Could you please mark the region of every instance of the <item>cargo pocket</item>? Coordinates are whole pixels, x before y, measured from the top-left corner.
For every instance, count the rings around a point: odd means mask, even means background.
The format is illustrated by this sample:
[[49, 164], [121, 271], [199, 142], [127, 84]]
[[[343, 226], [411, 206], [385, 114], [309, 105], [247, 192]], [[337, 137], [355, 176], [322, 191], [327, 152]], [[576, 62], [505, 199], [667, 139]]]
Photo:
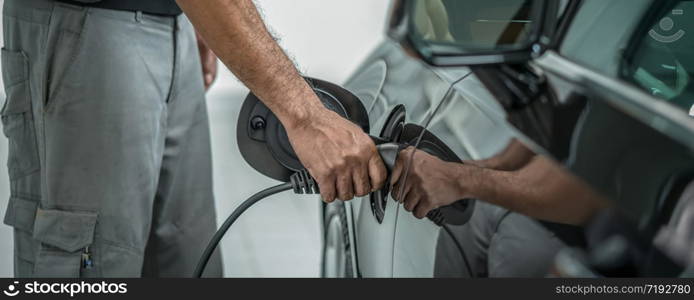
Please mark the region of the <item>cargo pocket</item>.
[[97, 213], [38, 209], [36, 215], [33, 231], [33, 238], [40, 243], [34, 266], [34, 277], [67, 277], [74, 278], [81, 277], [83, 268], [87, 269], [91, 268], [91, 260], [88, 249], [93, 244]]
[[3, 125], [3, 131], [9, 142], [8, 149], [8, 160], [7, 164], [10, 178], [12, 180], [31, 174], [39, 169], [39, 161], [36, 137], [31, 109], [31, 101], [29, 79], [29, 68], [28, 59], [22, 51], [10, 51], [2, 48], [2, 76], [5, 87], [6, 100], [0, 113]]

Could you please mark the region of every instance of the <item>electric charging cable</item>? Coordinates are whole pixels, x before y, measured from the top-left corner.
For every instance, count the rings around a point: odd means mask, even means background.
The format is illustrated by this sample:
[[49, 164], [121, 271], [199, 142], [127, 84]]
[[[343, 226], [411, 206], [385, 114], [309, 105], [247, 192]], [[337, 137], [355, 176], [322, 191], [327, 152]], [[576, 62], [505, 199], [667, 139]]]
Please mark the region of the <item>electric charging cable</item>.
[[228, 230], [241, 215], [250, 207], [261, 200], [275, 194], [289, 190], [293, 190], [297, 194], [312, 194], [319, 193], [318, 185], [306, 171], [302, 171], [292, 174], [290, 182], [277, 185], [263, 190], [253, 195], [239, 205], [225, 221], [211, 239], [203, 253], [195, 269], [193, 278], [201, 278], [205, 268], [214, 252], [221, 240]]
[[[213, 236], [207, 246], [200, 258], [193, 274], [193, 278], [201, 278], [204, 271], [211, 257], [221, 240], [228, 230], [245, 211], [259, 201], [273, 195], [289, 190], [293, 190], [295, 194], [320, 194], [318, 185], [306, 170], [303, 170], [290, 175], [290, 182], [277, 185], [263, 190], [253, 195], [239, 205], [225, 221]], [[397, 156], [405, 145], [390, 143], [378, 145], [377, 148], [389, 171], [394, 167]], [[471, 277], [474, 277], [473, 273], [461, 244], [449, 228], [444, 223], [443, 217], [437, 209], [433, 214], [428, 215], [428, 218], [437, 225], [443, 227], [444, 231], [452, 238], [456, 246], [461, 253], [466, 267]]]

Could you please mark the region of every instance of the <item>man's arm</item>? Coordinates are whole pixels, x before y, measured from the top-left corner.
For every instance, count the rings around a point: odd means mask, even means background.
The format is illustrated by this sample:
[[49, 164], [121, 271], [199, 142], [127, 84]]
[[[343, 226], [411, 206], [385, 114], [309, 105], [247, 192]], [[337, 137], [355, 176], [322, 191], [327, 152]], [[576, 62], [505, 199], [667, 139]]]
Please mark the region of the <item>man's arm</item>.
[[464, 163], [484, 168], [506, 171], [514, 171], [519, 169], [526, 165], [536, 154], [516, 139], [512, 139], [504, 150], [489, 158], [481, 160], [469, 161], [464, 161]]
[[234, 74], [275, 113], [286, 128], [293, 147], [299, 158], [318, 183], [324, 200], [330, 203], [336, 197], [342, 200], [349, 200], [355, 196], [362, 196], [380, 188], [385, 181], [386, 171], [373, 142], [360, 128], [331, 111], [326, 109], [267, 30], [252, 0], [176, 0], [179, 5], [208, 45]]
[[405, 209], [414, 212], [416, 217], [423, 218], [432, 209], [448, 205], [460, 199], [473, 198], [488, 202], [531, 217], [554, 222], [579, 225], [585, 223], [600, 209], [608, 206], [608, 201], [595, 192], [591, 188], [550, 160], [541, 156], [536, 156], [522, 168], [514, 171], [499, 171], [466, 164], [445, 162], [422, 151], [416, 151], [404, 187], [398, 184], [402, 183], [404, 160], [410, 157], [412, 148], [401, 153], [392, 178], [394, 185], [392, 192], [394, 199], [400, 193], [400, 189], [404, 188], [402, 201]]

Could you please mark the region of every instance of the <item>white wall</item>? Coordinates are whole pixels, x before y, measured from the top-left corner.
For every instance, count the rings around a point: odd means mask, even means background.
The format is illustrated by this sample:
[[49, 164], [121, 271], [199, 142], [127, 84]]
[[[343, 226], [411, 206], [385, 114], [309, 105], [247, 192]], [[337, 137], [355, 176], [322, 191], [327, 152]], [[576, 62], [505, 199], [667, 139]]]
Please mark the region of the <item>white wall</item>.
[[[343, 82], [381, 39], [388, 0], [301, 0], [283, 1], [257, 0], [267, 22], [304, 74], [339, 83]], [[319, 224], [318, 203], [315, 197], [297, 197], [286, 194], [259, 204], [242, 217], [223, 241], [223, 252], [227, 276], [262, 276], [273, 277], [296, 276], [309, 277], [318, 275], [321, 243]], [[208, 94], [208, 103], [212, 130], [215, 190], [217, 201], [219, 224], [237, 204], [258, 190], [275, 183], [255, 173], [243, 162], [235, 144], [235, 123], [243, 98], [248, 91], [223, 67], [218, 80]], [[0, 224], [0, 276], [12, 276], [12, 237], [11, 228]], [[0, 213], [4, 214], [9, 194], [6, 165], [0, 162]], [[7, 158], [7, 139], [0, 137], [0, 160]]]

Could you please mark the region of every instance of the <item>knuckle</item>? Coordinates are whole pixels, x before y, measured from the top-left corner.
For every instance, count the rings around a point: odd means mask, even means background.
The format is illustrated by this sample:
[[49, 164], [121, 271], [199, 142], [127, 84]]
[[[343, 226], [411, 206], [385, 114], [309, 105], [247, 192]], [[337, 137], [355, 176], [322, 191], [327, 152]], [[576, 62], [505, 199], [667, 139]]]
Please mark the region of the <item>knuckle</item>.
[[348, 157], [346, 156], [344, 156], [344, 157], [336, 159], [333, 164], [333, 168], [336, 169], [344, 168], [347, 164]]
[[356, 196], [362, 197], [368, 195], [370, 191], [370, 187], [365, 185], [364, 185], [360, 187], [355, 194], [356, 194]]
[[349, 151], [347, 155], [350, 159], [357, 160], [361, 159], [366, 153], [362, 147], [356, 147], [358, 148], [349, 149], [352, 151]]
[[360, 186], [358, 187], [356, 187], [354, 191], [354, 196], [359, 197], [361, 197], [367, 194], [365, 193], [364, 192], [364, 188]]
[[360, 155], [366, 159], [370, 159], [371, 157], [379, 155], [378, 154], [378, 153], [375, 148], [376, 147], [372, 147], [368, 146], [370, 147], [364, 147], [360, 149]]
[[330, 179], [329, 175], [328, 171], [327, 173], [324, 169], [320, 169], [318, 170], [314, 170], [309, 172], [313, 175], [313, 179], [314, 179], [320, 183], [324, 183], [328, 181]]
[[379, 185], [383, 185], [387, 179], [387, 178], [386, 174], [382, 173], [379, 173], [376, 177], [376, 183]]
[[376, 183], [380, 185], [384, 183], [388, 177], [385, 173], [386, 172], [379, 172], [373, 177], [375, 178], [372, 178]]
[[317, 174], [312, 176], [317, 183], [321, 186], [325, 185], [325, 183], [327, 180], [326, 176], [320, 173]]

